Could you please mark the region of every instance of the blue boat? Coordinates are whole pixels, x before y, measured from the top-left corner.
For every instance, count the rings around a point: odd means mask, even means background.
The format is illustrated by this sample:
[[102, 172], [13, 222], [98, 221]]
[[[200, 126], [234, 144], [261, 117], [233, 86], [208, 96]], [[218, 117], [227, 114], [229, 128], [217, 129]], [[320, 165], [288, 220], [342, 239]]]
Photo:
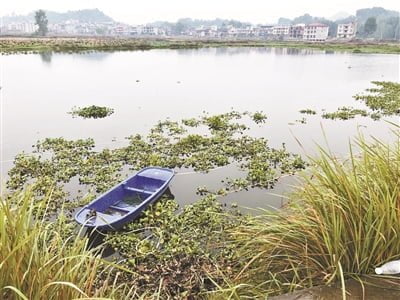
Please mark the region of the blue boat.
[[170, 182], [174, 176], [174, 171], [169, 169], [154, 167], [150, 167], [141, 170], [136, 174], [123, 182], [115, 186], [79, 210], [75, 216], [75, 220], [79, 223], [89, 228], [106, 229], [117, 229], [127, 223], [136, 219], [148, 206], [159, 198], [168, 188]]

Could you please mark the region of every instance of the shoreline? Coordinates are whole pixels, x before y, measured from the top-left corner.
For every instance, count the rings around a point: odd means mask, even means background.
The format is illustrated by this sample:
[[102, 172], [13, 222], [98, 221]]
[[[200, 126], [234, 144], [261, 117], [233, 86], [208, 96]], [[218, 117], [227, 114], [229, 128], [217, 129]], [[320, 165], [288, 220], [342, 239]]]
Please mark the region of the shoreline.
[[338, 41], [317, 42], [289, 41], [278, 41], [247, 39], [231, 39], [227, 40], [182, 38], [127, 38], [105, 37], [37, 37], [5, 36], [0, 38], [0, 54], [14, 54], [30, 52], [44, 52], [48, 51], [61, 52], [75, 52], [96, 50], [99, 51], [120, 51], [141, 50], [164, 49], [191, 49], [210, 48], [233, 47], [262, 47], [281, 48], [310, 49], [326, 51], [330, 51], [358, 53], [400, 54], [400, 42], [394, 42], [347, 41], [349, 42]]

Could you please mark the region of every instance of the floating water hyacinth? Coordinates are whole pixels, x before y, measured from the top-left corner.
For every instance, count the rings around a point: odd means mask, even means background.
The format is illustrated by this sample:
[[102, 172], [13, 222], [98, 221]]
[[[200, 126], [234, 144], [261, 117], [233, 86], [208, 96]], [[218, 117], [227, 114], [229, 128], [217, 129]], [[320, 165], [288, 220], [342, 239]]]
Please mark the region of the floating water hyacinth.
[[355, 99], [362, 102], [370, 109], [374, 112], [389, 116], [394, 115], [400, 115], [400, 83], [395, 82], [375, 81], [371, 82], [377, 87], [373, 88], [367, 89], [365, 94], [358, 94], [354, 96]]
[[68, 113], [74, 117], [79, 116], [86, 119], [88, 118], [92, 118], [96, 119], [100, 118], [104, 118], [114, 113], [114, 110], [110, 108], [93, 105], [90, 106], [81, 108], [77, 107], [74, 107], [71, 112]]
[[355, 109], [351, 107], [340, 107], [336, 112], [328, 113], [324, 113], [321, 118], [336, 120], [334, 119], [347, 120], [352, 119], [356, 117], [357, 116], [361, 116], [365, 117], [369, 115], [368, 114], [366, 110], [360, 109]]
[[303, 114], [315, 115], [318, 113], [314, 110], [310, 109], [303, 109], [299, 111], [302, 115]]
[[[400, 83], [394, 82], [372, 81], [376, 88], [365, 89], [367, 93], [354, 95], [354, 98], [367, 106], [367, 109], [357, 109], [350, 107], [340, 107], [336, 112], [324, 112], [321, 118], [335, 120], [348, 120], [353, 119], [358, 116], [368, 117], [375, 121], [380, 120], [382, 116], [393, 116], [400, 115]], [[314, 115], [317, 113], [309, 108], [298, 111], [303, 114], [310, 114]]]
[[[18, 190], [28, 182], [34, 182], [37, 186], [38, 191], [45, 188], [50, 181], [61, 190], [63, 185], [73, 178], [77, 179], [79, 183], [98, 192], [103, 192], [123, 179], [123, 171], [128, 168], [135, 170], [154, 165], [170, 168], [190, 168], [200, 172], [207, 172], [214, 168], [235, 164], [247, 174], [238, 185], [234, 178], [224, 183], [226, 190], [245, 189], [251, 187], [271, 188], [282, 174], [291, 174], [305, 167], [305, 163], [300, 156], [290, 153], [284, 148], [271, 148], [265, 138], [252, 137], [246, 134], [249, 128], [240, 121], [245, 117], [258, 124], [267, 117], [260, 113], [254, 114], [247, 112], [242, 113], [233, 111], [224, 114], [214, 115], [204, 114], [200, 117], [178, 121], [167, 120], [158, 122], [150, 131], [148, 135], [133, 135], [127, 138], [129, 143], [126, 147], [96, 151], [94, 139], [77, 140], [73, 141], [62, 138], [49, 138], [38, 142], [34, 147], [34, 154], [21, 154], [15, 157], [14, 166], [9, 172], [8, 188]], [[201, 135], [190, 132], [193, 126], [201, 126], [206, 129], [206, 133]], [[54, 203], [54, 208], [60, 204]]]

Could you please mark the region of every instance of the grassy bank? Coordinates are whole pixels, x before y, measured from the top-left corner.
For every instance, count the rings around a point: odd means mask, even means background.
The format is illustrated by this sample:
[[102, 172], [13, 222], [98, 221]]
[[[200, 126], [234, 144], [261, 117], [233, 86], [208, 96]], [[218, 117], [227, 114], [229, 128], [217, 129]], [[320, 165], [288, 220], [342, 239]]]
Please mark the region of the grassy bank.
[[49, 51], [62, 52], [95, 50], [100, 51], [148, 50], [153, 49], [190, 49], [214, 47], [270, 47], [300, 49], [312, 49], [330, 51], [341, 51], [357, 53], [400, 53], [400, 43], [348, 42], [331, 42], [319, 43], [288, 41], [237, 40], [214, 40], [192, 39], [164, 39], [110, 38], [56, 38], [54, 37], [40, 38], [4, 37], [0, 39], [0, 53], [7, 53], [34, 52]]
[[[242, 263], [242, 268], [225, 292], [237, 296], [257, 296], [274, 295], [318, 285], [325, 285], [335, 282], [345, 284], [345, 279], [354, 278], [361, 280], [374, 274], [374, 268], [388, 261], [400, 258], [400, 176], [400, 144], [398, 140], [394, 145], [390, 146], [380, 142], [368, 144], [362, 140], [357, 145], [357, 154], [353, 153], [347, 161], [339, 160], [329, 153], [322, 151], [320, 157], [314, 161], [314, 165], [303, 177], [303, 182], [292, 197], [290, 204], [284, 210], [274, 213], [267, 211], [261, 216], [252, 218], [248, 223], [238, 227], [231, 232], [236, 243], [237, 257]], [[398, 278], [392, 278], [392, 283], [400, 284]]]

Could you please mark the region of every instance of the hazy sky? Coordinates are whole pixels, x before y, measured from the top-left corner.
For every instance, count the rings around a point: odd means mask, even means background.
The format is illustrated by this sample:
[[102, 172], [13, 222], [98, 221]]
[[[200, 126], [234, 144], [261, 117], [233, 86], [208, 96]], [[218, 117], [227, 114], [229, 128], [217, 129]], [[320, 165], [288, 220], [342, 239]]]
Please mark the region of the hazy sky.
[[287, 17], [292, 18], [303, 14], [307, 12], [314, 16], [330, 17], [338, 12], [344, 11], [353, 14], [360, 8], [377, 6], [400, 11], [400, 0], [394, 0], [290, 0], [248, 0], [244, 1], [228, 0], [134, 0], [70, 0], [66, 1], [54, 0], [1, 0], [0, 9], [0, 15], [7, 15], [12, 13], [25, 14], [39, 8], [58, 11], [74, 10], [88, 8], [98, 8], [118, 21], [134, 24], [144, 23], [159, 20], [175, 21], [179, 18], [184, 17], [211, 19], [218, 17], [260, 23], [274, 22], [280, 17]]

